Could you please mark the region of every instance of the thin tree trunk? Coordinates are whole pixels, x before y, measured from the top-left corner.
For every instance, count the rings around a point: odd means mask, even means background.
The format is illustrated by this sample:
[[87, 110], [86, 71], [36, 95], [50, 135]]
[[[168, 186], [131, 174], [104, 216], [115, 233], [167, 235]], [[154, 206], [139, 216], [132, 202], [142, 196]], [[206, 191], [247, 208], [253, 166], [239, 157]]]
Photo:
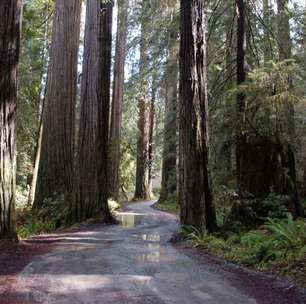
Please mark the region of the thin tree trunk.
[[34, 165], [31, 183], [28, 196], [28, 204], [27, 202], [28, 208], [34, 204], [36, 191], [40, 159], [42, 138], [43, 130], [43, 121], [42, 117], [43, 117], [45, 97], [46, 97], [47, 81], [46, 82], [45, 87], [43, 82], [44, 80], [44, 74], [46, 70], [47, 66], [47, 62], [49, 47], [48, 35], [49, 27], [49, 20], [48, 22], [49, 14], [49, 2], [47, 2], [46, 7], [45, 18], [44, 37], [44, 41], [42, 49], [42, 56], [41, 58], [42, 66], [40, 78], [40, 86], [38, 102], [39, 124], [38, 134], [38, 138], [35, 150], [35, 156]]
[[181, 0], [181, 34], [180, 57], [180, 94], [181, 114], [180, 121], [183, 140], [182, 145], [184, 183], [183, 188], [180, 192], [181, 218], [182, 224], [188, 225], [192, 225], [201, 230], [215, 231], [216, 225], [216, 220], [212, 200], [212, 196], [209, 177], [208, 163], [209, 147], [208, 110], [207, 85], [206, 44], [203, 1], [199, 0], [195, 0], [187, 1]]
[[[27, 202], [28, 207], [32, 206], [35, 200], [35, 197], [37, 182], [39, 167], [41, 151], [41, 147], [43, 130], [43, 124], [42, 119], [41, 117], [39, 125], [38, 138], [36, 148], [35, 159], [33, 173], [31, 184], [29, 191], [28, 198], [28, 204]], [[42, 113], [43, 115], [43, 110]]]
[[[149, 148], [150, 126], [150, 104], [148, 96], [148, 46], [149, 48], [148, 33], [149, 29], [148, 24], [148, 20], [144, 20], [142, 17], [141, 29], [141, 33], [140, 62], [140, 72], [142, 73], [141, 88], [141, 96], [138, 103], [139, 113], [138, 128], [139, 130], [137, 146], [137, 159], [136, 172], [135, 199], [143, 199], [145, 200], [150, 198], [149, 175]], [[145, 10], [145, 4], [143, 4], [144, 8]]]
[[0, 91], [0, 182], [0, 239], [17, 240], [15, 217], [15, 194], [16, 172], [16, 130], [15, 126], [16, 120], [17, 94], [17, 71], [20, 49], [20, 36], [22, 0], [1, 0], [0, 3]]
[[271, 28], [271, 14], [272, 12], [270, 0], [263, 0], [263, 12], [264, 32], [264, 63], [265, 65], [272, 59], [271, 52], [270, 34]]
[[75, 197], [72, 203], [69, 222], [81, 221], [98, 215], [101, 216], [104, 222], [110, 222], [112, 219], [108, 208], [107, 199], [107, 150], [109, 125], [110, 78], [111, 46], [111, 37], [112, 3], [104, 4], [99, 0], [87, 0], [83, 69], [83, 74], [81, 88], [81, 107], [76, 178], [75, 185]]
[[109, 178], [109, 193], [111, 197], [117, 201], [119, 200], [120, 178], [120, 157], [121, 159], [120, 151], [122, 116], [123, 99], [124, 89], [124, 72], [125, 66], [126, 46], [127, 30], [128, 0], [118, 0], [118, 19], [117, 28], [118, 28], [116, 40], [116, 50], [114, 72], [113, 92], [110, 133], [110, 140], [111, 148]]
[[157, 85], [157, 76], [156, 71], [153, 72], [152, 87], [152, 91], [150, 107], [149, 122], [150, 126], [149, 137], [149, 150], [148, 154], [149, 162], [149, 173], [148, 171], [149, 177], [149, 190], [151, 194], [152, 190], [152, 186], [153, 172], [153, 167], [154, 147], [154, 139], [155, 119], [155, 105], [156, 101]]
[[57, 0], [56, 3], [51, 51], [51, 60], [49, 68], [47, 89], [43, 119], [44, 131], [42, 135], [41, 152], [41, 157], [38, 175], [36, 199], [34, 205], [35, 209], [41, 207], [45, 199], [50, 198], [54, 200], [58, 199], [62, 199], [70, 195], [73, 190], [74, 141], [74, 132], [75, 110], [77, 87], [77, 68], [80, 25], [81, 0]]
[[[246, 78], [245, 65], [246, 41], [245, 20], [245, 4], [244, 0], [237, 0], [236, 4], [237, 8], [237, 86], [238, 86], [245, 82]], [[238, 121], [236, 133], [236, 171], [237, 177], [238, 189], [240, 189], [240, 182], [242, 159], [243, 147], [245, 143], [245, 134], [244, 134], [246, 118], [246, 102], [244, 93], [237, 93], [237, 111]]]
[[172, 30], [169, 34], [169, 52], [165, 76], [166, 88], [165, 114], [164, 131], [163, 153], [162, 166], [162, 178], [161, 191], [159, 201], [160, 202], [166, 201], [171, 198], [176, 197], [177, 193], [177, 170], [176, 166], [177, 156], [177, 115], [178, 93], [178, 54], [176, 48], [178, 34], [176, 30]]

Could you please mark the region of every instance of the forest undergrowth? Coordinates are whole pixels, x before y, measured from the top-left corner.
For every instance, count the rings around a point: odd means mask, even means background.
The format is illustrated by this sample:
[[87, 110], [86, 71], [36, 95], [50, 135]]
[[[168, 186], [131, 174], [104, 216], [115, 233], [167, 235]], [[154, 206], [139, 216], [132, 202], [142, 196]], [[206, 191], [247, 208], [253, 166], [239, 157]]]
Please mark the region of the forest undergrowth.
[[[243, 225], [239, 220], [234, 221], [229, 207], [219, 208], [219, 210], [228, 210], [228, 213], [222, 212], [218, 214], [219, 230], [213, 234], [209, 234], [205, 231], [201, 231], [191, 226], [182, 226], [182, 235], [187, 242], [194, 247], [204, 251], [209, 254], [246, 267], [260, 271], [271, 273], [285, 278], [306, 289], [306, 220], [301, 218], [294, 219], [283, 204], [279, 196], [271, 194], [264, 200], [262, 205], [269, 204], [270, 213], [266, 217], [256, 218], [255, 222], [260, 223], [252, 227]], [[227, 218], [231, 218], [232, 226], [228, 226]], [[250, 214], [247, 223], [252, 222]], [[276, 213], [271, 212], [274, 205]], [[253, 211], [253, 217], [259, 216]]]

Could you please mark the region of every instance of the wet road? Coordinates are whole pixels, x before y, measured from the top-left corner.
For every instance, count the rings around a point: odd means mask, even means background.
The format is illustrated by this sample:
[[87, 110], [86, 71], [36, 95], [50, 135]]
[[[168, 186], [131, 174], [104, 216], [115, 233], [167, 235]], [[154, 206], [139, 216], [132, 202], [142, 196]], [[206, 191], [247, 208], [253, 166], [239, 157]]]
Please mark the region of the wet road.
[[230, 282], [216, 273], [199, 267], [193, 260], [176, 250], [168, 241], [178, 228], [178, 222], [175, 216], [155, 210], [150, 207], [152, 202], [130, 204], [128, 207], [130, 211], [119, 215], [123, 225], [111, 226], [95, 225], [91, 228], [83, 231], [58, 235], [59, 243], [50, 253], [41, 257], [28, 265], [18, 277], [15, 290], [19, 293], [24, 303], [89, 304], [216, 304], [242, 304], [257, 303], [232, 286]]

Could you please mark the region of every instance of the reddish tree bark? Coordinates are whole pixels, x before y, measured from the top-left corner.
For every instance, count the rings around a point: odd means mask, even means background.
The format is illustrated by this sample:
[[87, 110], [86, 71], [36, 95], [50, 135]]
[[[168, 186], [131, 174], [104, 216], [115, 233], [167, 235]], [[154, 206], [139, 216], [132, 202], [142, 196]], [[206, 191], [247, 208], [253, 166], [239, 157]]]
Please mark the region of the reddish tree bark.
[[111, 153], [110, 158], [109, 183], [109, 195], [116, 200], [119, 200], [120, 177], [120, 149], [121, 135], [122, 115], [124, 84], [124, 74], [126, 50], [127, 26], [127, 20], [128, 0], [118, 0], [118, 19], [117, 28], [118, 28], [116, 40], [116, 50], [114, 72], [113, 92], [112, 103], [110, 134]]
[[[245, 65], [246, 41], [245, 20], [245, 4], [244, 0], [236, 0], [237, 16], [237, 55], [236, 59], [237, 63], [237, 84], [238, 86], [245, 82], [246, 78]], [[236, 133], [236, 167], [237, 181], [238, 187], [240, 190], [240, 181], [242, 166], [241, 162], [243, 157], [242, 154], [243, 148], [245, 141], [245, 132], [246, 106], [245, 93], [238, 93], [237, 98], [237, 111], [238, 121]]]
[[41, 146], [41, 156], [38, 175], [36, 199], [33, 207], [40, 208], [46, 198], [50, 198], [54, 200], [69, 196], [73, 189], [73, 180], [75, 129], [75, 111], [77, 87], [77, 71], [79, 39], [81, 4], [82, 0], [57, 0], [56, 4], [53, 28], [53, 35], [51, 49], [51, 60], [48, 72], [48, 82], [43, 117], [43, 130]]
[[180, 54], [180, 124], [181, 138], [181, 153], [183, 160], [181, 163], [182, 168], [179, 173], [184, 175], [180, 180], [184, 182], [180, 191], [181, 220], [182, 224], [194, 226], [201, 230], [207, 229], [209, 231], [215, 230], [216, 224], [216, 219], [212, 201], [212, 195], [210, 185], [208, 165], [209, 145], [208, 112], [207, 83], [206, 50], [206, 44], [203, 1], [199, 0], [191, 0], [189, 1], [181, 0], [181, 31]]
[[[138, 106], [139, 111], [138, 128], [139, 131], [137, 145], [137, 154], [136, 177], [135, 193], [134, 198], [137, 199], [143, 199], [145, 200], [150, 198], [149, 171], [150, 164], [149, 157], [150, 126], [150, 102], [148, 96], [148, 50], [149, 45], [148, 36], [149, 27], [148, 26], [148, 20], [144, 20], [142, 17], [141, 28], [140, 64], [140, 71], [143, 75], [142, 74], [141, 89], [141, 95], [139, 99]], [[145, 4], [143, 4], [143, 9], [145, 9]]]
[[149, 190], [151, 194], [152, 188], [153, 171], [154, 153], [154, 139], [155, 119], [155, 115], [156, 115], [155, 111], [156, 95], [157, 94], [156, 79], [157, 77], [156, 72], [152, 72], [154, 73], [152, 81], [152, 92], [150, 105], [149, 122], [150, 126], [149, 133], [149, 149], [148, 154], [149, 168], [148, 172], [149, 178]]
[[177, 117], [178, 95], [178, 56], [176, 44], [177, 42], [178, 34], [176, 30], [171, 30], [169, 34], [169, 52], [166, 70], [165, 80], [166, 84], [165, 118], [163, 151], [162, 170], [162, 180], [161, 191], [159, 201], [162, 202], [177, 196], [177, 170], [176, 166], [177, 158]]
[[15, 194], [16, 172], [16, 130], [15, 126], [16, 118], [17, 96], [17, 71], [20, 49], [20, 35], [22, 0], [1, 0], [0, 3], [0, 91], [0, 239], [17, 240], [15, 221]]
[[112, 3], [103, 4], [100, 0], [87, 0], [85, 38], [83, 68], [83, 75], [81, 87], [81, 110], [78, 147], [77, 168], [75, 186], [75, 198], [72, 203], [71, 209], [70, 222], [81, 221], [98, 215], [102, 217], [104, 222], [110, 222], [112, 218], [108, 208], [107, 199], [107, 160], [108, 156], [107, 153], [109, 122], [110, 82], [111, 49], [112, 9]]

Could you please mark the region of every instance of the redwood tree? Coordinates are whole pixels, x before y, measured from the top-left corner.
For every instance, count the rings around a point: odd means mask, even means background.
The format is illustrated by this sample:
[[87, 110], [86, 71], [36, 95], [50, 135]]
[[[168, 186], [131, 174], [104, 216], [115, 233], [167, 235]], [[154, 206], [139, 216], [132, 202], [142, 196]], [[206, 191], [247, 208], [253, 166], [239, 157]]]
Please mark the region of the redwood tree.
[[175, 26], [173, 23], [174, 29], [169, 31], [168, 50], [168, 58], [167, 60], [165, 77], [166, 91], [164, 133], [163, 151], [162, 170], [162, 180], [160, 197], [159, 202], [165, 201], [174, 197], [177, 195], [177, 170], [176, 166], [177, 158], [177, 116], [178, 94], [178, 61], [177, 42], [178, 34]]
[[109, 178], [109, 195], [117, 201], [119, 198], [120, 174], [119, 170], [120, 162], [120, 147], [121, 135], [122, 115], [124, 84], [124, 74], [126, 50], [127, 28], [127, 20], [128, 0], [118, 0], [118, 13], [116, 45], [116, 49], [114, 71], [113, 93], [112, 100], [111, 125], [110, 126], [110, 140], [111, 148]]
[[[149, 150], [150, 140], [150, 100], [148, 96], [148, 76], [149, 62], [148, 58], [149, 40], [148, 38], [149, 34], [149, 24], [145, 17], [146, 13], [141, 19], [141, 35], [140, 58], [140, 73], [142, 74], [141, 85], [141, 94], [139, 98], [138, 105], [139, 112], [138, 127], [139, 131], [137, 145], [137, 159], [136, 174], [135, 199], [146, 199], [150, 198], [149, 170], [150, 170]], [[142, 11], [145, 12], [147, 8], [144, 1]]]
[[20, 24], [22, 5], [22, 0], [1, 0], [0, 3], [0, 91], [0, 239], [16, 239], [15, 214], [15, 191], [16, 169], [16, 131], [15, 127], [17, 99], [17, 68], [19, 59], [20, 47]]
[[[296, 162], [295, 147], [296, 143], [294, 106], [290, 100], [284, 99], [282, 107], [282, 116], [278, 118], [280, 122], [279, 127], [280, 134], [285, 134], [286, 139], [282, 154], [282, 160], [284, 175], [284, 193], [289, 194], [292, 200], [293, 204], [291, 207], [294, 214], [298, 216], [305, 216], [304, 211], [300, 201], [299, 201], [296, 178]], [[284, 61], [292, 58], [292, 44], [290, 34], [290, 28], [289, 1], [287, 0], [277, 0], [277, 9], [278, 31], [277, 35], [278, 41], [279, 60]], [[283, 84], [287, 89], [288, 91], [292, 89], [292, 79], [288, 74], [287, 81]]]
[[[245, 65], [246, 45], [245, 16], [245, 0], [236, 0], [237, 16], [237, 55], [236, 59], [237, 63], [237, 84], [238, 86], [245, 82], [246, 78]], [[236, 156], [237, 176], [238, 188], [241, 188], [240, 185], [241, 170], [242, 170], [241, 166], [243, 166], [242, 162], [243, 156], [243, 148], [246, 139], [244, 129], [245, 131], [246, 109], [246, 103], [245, 94], [242, 92], [237, 94], [237, 106], [238, 120], [236, 132]]]
[[43, 117], [43, 130], [41, 146], [41, 155], [37, 185], [37, 193], [34, 205], [38, 209], [41, 205], [46, 198], [57, 199], [65, 197], [72, 192], [73, 188], [74, 143], [75, 139], [75, 111], [77, 87], [77, 75], [78, 53], [80, 24], [81, 0], [57, 0], [55, 6], [55, 12], [53, 26], [53, 34], [51, 50], [51, 59], [48, 74], [48, 80]]
[[187, 225], [192, 225], [201, 230], [214, 231], [216, 224], [216, 220], [213, 205], [208, 166], [209, 145], [208, 112], [207, 83], [206, 50], [205, 24], [204, 17], [204, 5], [202, 0], [191, 0], [189, 1], [181, 0], [181, 31], [180, 54], [180, 127], [182, 140], [181, 155], [182, 157], [180, 173], [184, 175], [180, 180], [184, 182], [180, 191], [181, 223]]
[[75, 183], [75, 197], [72, 203], [71, 217], [71, 221], [81, 221], [97, 215], [102, 216], [104, 222], [110, 222], [112, 218], [109, 211], [107, 203], [107, 155], [110, 93], [111, 42], [112, 16], [112, 3], [103, 3], [99, 0], [87, 0], [85, 38], [83, 64], [83, 74], [81, 88], [81, 109], [78, 148], [76, 180]]

